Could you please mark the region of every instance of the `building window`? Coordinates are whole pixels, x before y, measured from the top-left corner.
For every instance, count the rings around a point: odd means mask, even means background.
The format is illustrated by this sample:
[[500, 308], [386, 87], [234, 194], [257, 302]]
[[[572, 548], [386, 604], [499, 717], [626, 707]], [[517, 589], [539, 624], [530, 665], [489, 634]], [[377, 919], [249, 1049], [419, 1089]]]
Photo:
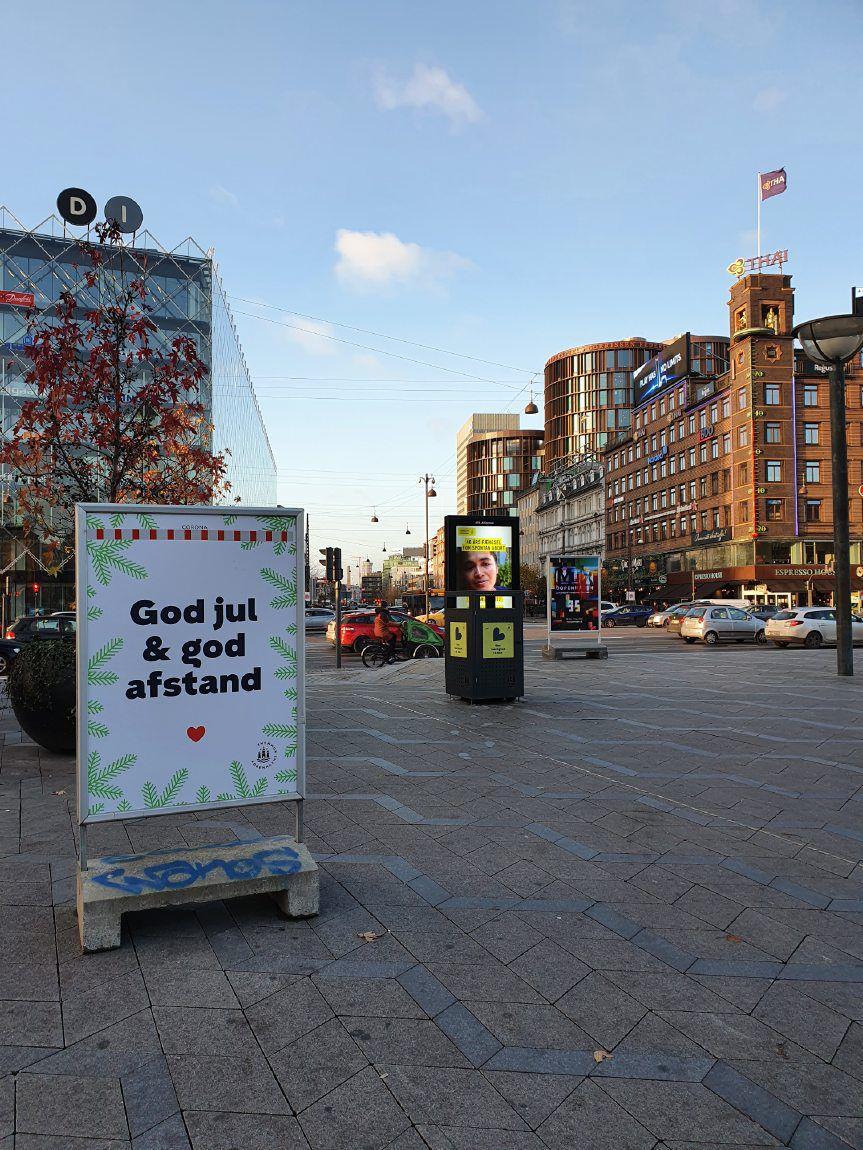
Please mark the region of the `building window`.
[[707, 476], [701, 476], [699, 480], [699, 497], [704, 499], [707, 495]]
[[803, 390], [803, 405], [806, 407], [818, 407], [818, 388], [817, 384], [805, 384]]
[[696, 451], [694, 447], [689, 449], [688, 456], [688, 460], [689, 466], [694, 468], [696, 465]]
[[740, 501], [737, 506], [737, 519], [738, 523], [744, 523], [749, 521], [749, 505], [748, 501]]
[[737, 392], [737, 406], [739, 412], [745, 409], [747, 405], [747, 387], [740, 387]]
[[710, 420], [711, 424], [715, 424], [717, 422], [718, 414], [717, 404], [713, 403], [710, 407]]
[[765, 461], [765, 477], [767, 482], [781, 482], [782, 478], [782, 466], [781, 461], [771, 460]]
[[694, 434], [695, 430], [696, 423], [694, 414], [689, 416], [688, 423], [688, 428], [689, 434]]
[[819, 424], [815, 423], [804, 423], [804, 442], [809, 445], [819, 445]]
[[749, 442], [748, 430], [748, 426], [740, 426], [737, 430], [737, 447], [747, 447]]
[[699, 452], [699, 458], [701, 463], [705, 463], [707, 461], [708, 453], [708, 447], [706, 442], [700, 443]]
[[699, 428], [702, 429], [706, 428], [707, 424], [707, 412], [703, 407], [699, 413]]
[[748, 462], [743, 462], [738, 464], [737, 481], [739, 486], [748, 483]]
[[776, 422], [769, 422], [765, 424], [765, 443], [777, 444], [781, 442], [781, 431], [780, 424]]
[[724, 433], [722, 439], [722, 450], [723, 454], [728, 454], [731, 450], [731, 437], [730, 433]]
[[807, 483], [821, 483], [820, 472], [820, 462], [816, 461], [811, 461], [805, 463], [805, 479]]
[[768, 521], [778, 521], [783, 518], [782, 511], [782, 499], [771, 498], [766, 500], [766, 517]]
[[815, 499], [807, 499], [805, 502], [805, 521], [810, 523], [821, 522], [821, 500]]
[[777, 384], [767, 384], [765, 387], [765, 399], [764, 401], [766, 405], [780, 405], [780, 386]]
[[728, 418], [730, 415], [731, 406], [729, 397], [723, 397], [722, 402], [721, 409], [723, 418]]

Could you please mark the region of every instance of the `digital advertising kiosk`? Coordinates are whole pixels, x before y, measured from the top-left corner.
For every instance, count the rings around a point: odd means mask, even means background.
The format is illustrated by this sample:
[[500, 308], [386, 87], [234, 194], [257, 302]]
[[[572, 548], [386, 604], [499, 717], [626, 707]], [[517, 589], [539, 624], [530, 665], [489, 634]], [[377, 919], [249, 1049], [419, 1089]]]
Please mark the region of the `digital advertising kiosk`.
[[523, 642], [523, 601], [519, 583], [519, 525], [516, 517], [446, 516], [445, 522], [446, 605], [445, 610], [445, 677], [447, 693], [472, 702], [488, 700], [514, 700], [524, 695]]

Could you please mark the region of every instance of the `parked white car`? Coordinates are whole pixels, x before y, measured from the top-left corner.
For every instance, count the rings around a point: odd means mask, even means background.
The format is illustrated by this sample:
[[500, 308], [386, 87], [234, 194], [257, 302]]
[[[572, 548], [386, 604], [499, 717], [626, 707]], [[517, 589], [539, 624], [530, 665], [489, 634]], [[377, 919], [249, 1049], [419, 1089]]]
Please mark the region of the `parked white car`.
[[710, 646], [723, 642], [734, 642], [741, 643], [751, 640], [762, 645], [765, 641], [765, 624], [740, 608], [728, 606], [702, 606], [693, 608], [683, 618], [680, 628], [680, 636], [689, 644], [700, 641]]
[[[766, 622], [765, 629], [766, 638], [779, 647], [787, 647], [791, 644], [801, 644], [808, 648], [816, 648], [826, 644], [835, 644], [837, 634], [835, 609], [828, 607], [805, 607], [782, 610]], [[852, 613], [852, 640], [854, 644], [863, 644], [863, 619]]]

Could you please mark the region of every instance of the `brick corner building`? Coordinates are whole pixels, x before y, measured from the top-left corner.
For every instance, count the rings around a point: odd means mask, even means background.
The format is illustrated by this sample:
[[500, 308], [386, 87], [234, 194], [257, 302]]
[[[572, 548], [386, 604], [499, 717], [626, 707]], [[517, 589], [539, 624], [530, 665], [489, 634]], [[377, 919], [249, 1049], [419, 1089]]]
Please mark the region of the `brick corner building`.
[[[693, 595], [717, 595], [787, 606], [828, 599], [833, 587], [831, 571], [833, 557], [828, 380], [825, 372], [792, 347], [794, 295], [790, 276], [753, 274], [738, 280], [731, 288], [729, 303], [730, 348], [727, 369], [712, 374], [695, 368], [695, 356], [683, 350], [674, 371], [662, 362], [668, 348], [636, 375], [632, 430], [607, 447], [606, 564], [610, 586], [633, 586], [640, 598], [679, 600]], [[856, 490], [863, 477], [863, 372], [859, 361], [848, 366], [847, 393], [852, 550], [852, 584], [858, 600], [863, 583], [853, 569], [863, 562], [863, 503]], [[693, 352], [699, 339], [686, 336], [686, 346]], [[650, 387], [639, 389], [639, 381], [651, 376]]]

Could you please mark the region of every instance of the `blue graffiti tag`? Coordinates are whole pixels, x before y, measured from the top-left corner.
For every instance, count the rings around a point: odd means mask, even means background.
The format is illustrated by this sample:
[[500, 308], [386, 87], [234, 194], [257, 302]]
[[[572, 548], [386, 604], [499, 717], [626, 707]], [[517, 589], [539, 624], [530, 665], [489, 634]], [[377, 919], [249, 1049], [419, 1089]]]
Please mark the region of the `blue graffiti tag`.
[[[92, 873], [92, 880], [107, 888], [131, 894], [138, 894], [148, 891], [156, 892], [189, 887], [219, 868], [228, 880], [239, 880], [256, 878], [262, 874], [277, 875], [290, 875], [302, 870], [302, 862], [296, 850], [284, 846], [261, 850], [251, 855], [234, 859], [215, 858], [203, 863], [189, 858], [176, 858], [150, 865], [135, 873], [128, 873], [123, 865], [118, 865], [100, 873]], [[108, 863], [133, 861], [140, 862], [140, 857], [129, 856], [100, 860]]]

